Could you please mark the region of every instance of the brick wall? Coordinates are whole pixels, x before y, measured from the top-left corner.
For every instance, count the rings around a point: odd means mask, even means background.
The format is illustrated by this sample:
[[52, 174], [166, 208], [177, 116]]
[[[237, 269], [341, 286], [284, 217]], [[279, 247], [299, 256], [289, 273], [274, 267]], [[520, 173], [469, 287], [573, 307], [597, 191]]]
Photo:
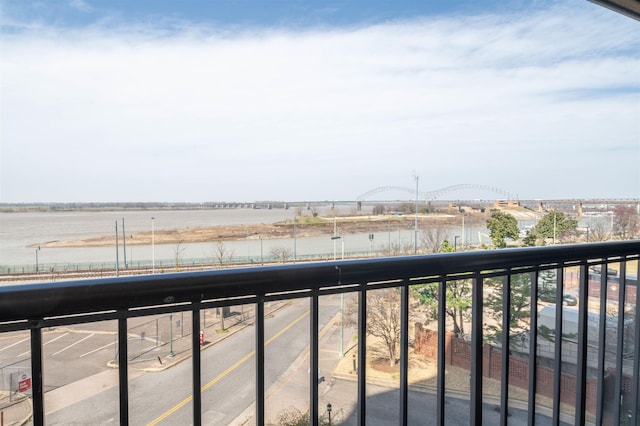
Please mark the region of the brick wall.
[[[454, 336], [453, 332], [447, 332], [445, 338], [445, 360], [446, 364], [470, 370], [471, 360], [471, 344]], [[420, 323], [416, 323], [415, 332], [415, 352], [428, 358], [437, 359], [438, 337], [438, 332], [426, 328]], [[520, 356], [510, 355], [509, 360], [509, 384], [527, 390], [529, 382], [529, 360]], [[483, 376], [500, 380], [502, 364], [502, 351], [486, 343], [483, 347]], [[538, 394], [552, 399], [554, 392], [554, 383], [555, 373], [554, 369], [538, 365], [536, 373], [537, 383], [536, 389]], [[561, 373], [561, 390], [560, 394], [561, 402], [574, 405], [576, 394], [576, 376], [566, 373]], [[588, 379], [586, 391], [586, 411], [592, 413], [596, 413], [597, 378]], [[632, 381], [630, 377], [623, 376], [622, 391], [624, 398], [630, 395]], [[606, 391], [613, 381], [613, 373], [608, 372], [605, 376], [605, 397], [614, 393], [610, 390]]]

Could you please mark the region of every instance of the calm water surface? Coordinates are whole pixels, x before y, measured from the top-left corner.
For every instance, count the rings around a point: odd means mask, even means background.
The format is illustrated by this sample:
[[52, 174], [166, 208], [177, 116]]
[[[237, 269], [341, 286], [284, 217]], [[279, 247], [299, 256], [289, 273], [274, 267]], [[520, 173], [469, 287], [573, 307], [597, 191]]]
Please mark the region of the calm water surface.
[[[155, 230], [167, 230], [179, 228], [266, 223], [271, 223], [293, 218], [295, 211], [280, 209], [230, 209], [228, 210], [126, 211], [92, 212], [68, 212], [0, 213], [0, 265], [27, 265], [35, 263], [37, 245], [52, 241], [90, 238], [110, 235], [114, 237], [114, 247], [86, 248], [42, 248], [38, 253], [38, 260], [42, 263], [106, 262], [115, 262], [115, 222], [118, 222], [120, 240], [122, 244], [122, 218], [125, 222], [125, 230], [127, 234], [151, 231], [151, 217], [155, 217], [154, 224]], [[132, 246], [132, 252], [140, 258], [151, 259], [151, 248], [143, 246]], [[156, 244], [156, 256], [162, 257], [166, 249]], [[184, 253], [186, 258], [190, 253]]]
[[[293, 219], [296, 211], [292, 209], [228, 209], [224, 210], [209, 210], [72, 212], [0, 213], [0, 268], [34, 267], [37, 259], [40, 269], [46, 270], [53, 266], [58, 270], [80, 264], [96, 269], [114, 267], [116, 258], [115, 239], [115, 224], [117, 220], [120, 245], [118, 255], [121, 266], [124, 261], [124, 250], [122, 246], [122, 219], [124, 218], [127, 237], [126, 260], [131, 265], [149, 265], [153, 256], [157, 265], [173, 266], [178, 249], [183, 263], [189, 263], [190, 259], [204, 260], [209, 258], [215, 264], [216, 252], [215, 242], [183, 244], [156, 244], [154, 251], [150, 245], [130, 245], [131, 234], [150, 231], [153, 216], [155, 230], [168, 230], [182, 228], [269, 223]], [[259, 262], [270, 255], [273, 248], [286, 248], [298, 259], [313, 255], [320, 255], [329, 259], [341, 256], [343, 242], [345, 253], [357, 253], [362, 255], [383, 253], [390, 245], [413, 246], [414, 231], [410, 229], [398, 229], [392, 224], [388, 231], [374, 232], [372, 241], [369, 233], [343, 236], [343, 240], [335, 242], [326, 236], [290, 239], [270, 239], [267, 235], [261, 240], [256, 236], [240, 241], [223, 242], [225, 249], [237, 261]], [[51, 241], [80, 239], [113, 235], [114, 243], [111, 247], [66, 248], [42, 248], [37, 251], [37, 246]], [[480, 240], [488, 242], [488, 231], [484, 228], [460, 228], [449, 229], [449, 241], [453, 242], [454, 236], [458, 236], [457, 244], [475, 244]], [[337, 206], [340, 214], [347, 213], [351, 206]], [[319, 208], [319, 215], [325, 215], [324, 210]]]

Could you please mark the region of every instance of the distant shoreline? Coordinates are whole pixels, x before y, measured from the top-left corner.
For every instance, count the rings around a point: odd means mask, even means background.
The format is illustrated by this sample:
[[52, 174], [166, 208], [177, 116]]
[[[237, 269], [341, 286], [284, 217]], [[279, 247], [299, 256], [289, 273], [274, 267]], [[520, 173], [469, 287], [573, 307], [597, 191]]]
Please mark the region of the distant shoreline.
[[[155, 244], [179, 244], [198, 243], [266, 238], [293, 238], [295, 233], [296, 237], [301, 238], [328, 235], [332, 235], [334, 231], [334, 225], [340, 235], [387, 231], [391, 223], [395, 230], [400, 226], [407, 229], [413, 229], [416, 218], [412, 215], [401, 216], [393, 215], [351, 216], [331, 218], [309, 217], [301, 217], [296, 222], [294, 231], [294, 220], [269, 224], [230, 225], [154, 231], [153, 236]], [[113, 236], [102, 236], [76, 240], [66, 240], [43, 242], [36, 245], [44, 248], [104, 247], [113, 245]], [[420, 226], [455, 226], [460, 220], [456, 215], [441, 214], [433, 215], [419, 215]], [[137, 245], [151, 245], [153, 234], [149, 231], [133, 233], [133, 238], [126, 244]]]
[[289, 206], [299, 205], [303, 203], [288, 203], [281, 201], [266, 201], [262, 202], [207, 202], [197, 203], [189, 202], [179, 203], [157, 202], [133, 202], [111, 203], [90, 203], [85, 202], [57, 203], [0, 203], [0, 212], [5, 213], [43, 212], [52, 213], [59, 212], [82, 211], [96, 212], [107, 211], [136, 211], [159, 210], [211, 210], [235, 208], [286, 208]]

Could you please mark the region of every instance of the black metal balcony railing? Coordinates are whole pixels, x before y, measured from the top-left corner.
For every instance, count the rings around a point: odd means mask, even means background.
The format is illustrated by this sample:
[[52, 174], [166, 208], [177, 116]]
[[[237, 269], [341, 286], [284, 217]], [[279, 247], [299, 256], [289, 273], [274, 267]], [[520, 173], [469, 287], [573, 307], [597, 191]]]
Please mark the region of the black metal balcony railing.
[[[119, 406], [120, 424], [129, 424], [127, 319], [154, 314], [185, 311], [192, 312], [192, 390], [193, 424], [202, 424], [200, 329], [200, 311], [206, 308], [228, 306], [239, 302], [255, 304], [255, 424], [265, 425], [265, 303], [292, 298], [310, 298], [310, 332], [309, 416], [313, 425], [318, 424], [319, 406], [318, 384], [319, 347], [318, 297], [346, 292], [358, 294], [357, 424], [365, 424], [367, 408], [367, 292], [388, 288], [400, 288], [401, 337], [400, 342], [399, 415], [398, 424], [408, 425], [408, 371], [410, 286], [429, 283], [438, 289], [438, 327], [436, 413], [423, 413], [441, 425], [447, 424], [445, 417], [445, 305], [447, 284], [456, 280], [467, 279], [472, 282], [469, 417], [471, 424], [483, 424], [483, 286], [488, 278], [502, 277], [502, 328], [508, 331], [510, 322], [510, 278], [517, 274], [530, 274], [532, 306], [538, 306], [538, 274], [547, 270], [557, 270], [556, 307], [563, 304], [564, 269], [570, 267], [579, 269], [578, 317], [575, 412], [571, 414], [575, 424], [608, 422], [638, 424], [638, 405], [640, 333], [637, 320], [640, 316], [640, 306], [628, 298], [627, 290], [634, 286], [632, 276], [638, 277], [640, 241], [606, 243], [503, 250], [303, 264], [63, 282], [0, 287], [0, 332], [30, 330], [33, 419], [35, 425], [45, 424], [43, 373], [43, 328], [107, 320], [118, 320]], [[597, 396], [594, 411], [587, 408], [587, 363], [589, 322], [588, 301], [590, 296], [589, 269], [600, 268], [602, 279], [601, 299], [607, 298], [607, 267], [615, 263], [619, 268], [617, 293], [618, 317], [614, 402], [623, 399], [623, 356], [624, 334], [631, 333], [633, 366], [624, 404], [616, 403], [608, 413], [604, 407], [604, 362], [598, 362]], [[556, 339], [553, 390], [552, 422], [559, 425], [562, 358], [562, 339]], [[509, 408], [509, 351], [503, 350], [501, 357], [502, 376], [500, 402], [501, 424], [507, 424]], [[528, 395], [536, 395], [537, 350], [529, 350]], [[597, 346], [603, 354], [606, 341], [614, 337], [605, 333], [604, 318], [608, 315], [602, 302]], [[531, 347], [536, 348], [538, 317], [534, 308], [530, 310]], [[536, 424], [535, 397], [528, 400], [528, 425]], [[510, 348], [510, 333], [502, 333], [501, 348]], [[557, 331], [563, 327], [562, 308], [555, 319]], [[630, 317], [635, 325], [631, 330], [623, 326]], [[630, 264], [635, 270], [626, 271]]]

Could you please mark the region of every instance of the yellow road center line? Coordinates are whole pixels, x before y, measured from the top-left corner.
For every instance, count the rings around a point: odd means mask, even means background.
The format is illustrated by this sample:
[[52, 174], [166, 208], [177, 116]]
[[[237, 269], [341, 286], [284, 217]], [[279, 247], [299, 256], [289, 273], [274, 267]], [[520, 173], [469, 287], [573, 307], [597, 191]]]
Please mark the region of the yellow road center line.
[[[255, 355], [256, 350], [253, 350], [228, 368], [201, 388], [201, 392], [204, 392], [241, 365], [242, 364]], [[149, 426], [154, 426], [164, 420], [193, 400], [193, 396], [189, 396], [161, 415], [146, 425]], [[304, 318], [310, 314], [310, 311], [308, 310], [294, 320], [265, 342], [264, 347], [270, 344]]]

